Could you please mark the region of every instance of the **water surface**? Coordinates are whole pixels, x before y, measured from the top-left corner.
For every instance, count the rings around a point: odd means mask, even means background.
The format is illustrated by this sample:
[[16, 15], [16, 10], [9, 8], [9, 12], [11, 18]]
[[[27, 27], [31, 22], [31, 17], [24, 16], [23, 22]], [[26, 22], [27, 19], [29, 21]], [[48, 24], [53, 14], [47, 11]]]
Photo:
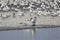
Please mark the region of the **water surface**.
[[36, 29], [36, 32], [34, 33], [33, 34], [31, 29], [29, 30], [19, 30], [7, 31], [0, 31], [0, 40], [60, 40], [60, 28], [45, 28], [41, 29]]

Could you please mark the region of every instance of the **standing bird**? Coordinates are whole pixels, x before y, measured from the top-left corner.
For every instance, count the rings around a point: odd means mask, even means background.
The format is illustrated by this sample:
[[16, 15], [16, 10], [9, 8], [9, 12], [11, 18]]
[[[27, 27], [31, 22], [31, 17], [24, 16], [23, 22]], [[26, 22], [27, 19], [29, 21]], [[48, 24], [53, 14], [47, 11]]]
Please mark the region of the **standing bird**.
[[32, 26], [36, 26], [36, 17], [32, 18], [31, 17], [28, 21], [28, 22], [32, 22]]

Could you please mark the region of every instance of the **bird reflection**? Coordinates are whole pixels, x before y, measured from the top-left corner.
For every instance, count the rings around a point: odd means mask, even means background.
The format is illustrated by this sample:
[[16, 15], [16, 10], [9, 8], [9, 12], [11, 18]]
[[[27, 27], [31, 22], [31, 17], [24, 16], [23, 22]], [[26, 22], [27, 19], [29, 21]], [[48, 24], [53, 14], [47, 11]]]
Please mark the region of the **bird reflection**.
[[32, 40], [35, 40], [36, 33], [36, 29], [34, 28], [35, 29], [31, 29], [32, 36]]
[[33, 29], [27, 29], [22, 31], [27, 32], [28, 32], [32, 34], [33, 37], [36, 33], [36, 29], [35, 28]]
[[31, 36], [28, 38], [31, 38], [31, 40], [35, 40], [36, 34], [36, 29], [35, 28], [31, 29], [26, 29], [22, 31], [25, 32], [29, 34]]

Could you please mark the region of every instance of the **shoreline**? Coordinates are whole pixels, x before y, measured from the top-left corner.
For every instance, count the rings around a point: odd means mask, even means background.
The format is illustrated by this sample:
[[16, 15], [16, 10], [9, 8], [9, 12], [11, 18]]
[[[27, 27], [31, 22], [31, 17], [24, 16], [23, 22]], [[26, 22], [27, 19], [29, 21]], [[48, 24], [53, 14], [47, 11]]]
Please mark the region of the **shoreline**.
[[20, 30], [31, 29], [35, 29], [39, 28], [37, 29], [42, 28], [59, 28], [60, 26], [59, 24], [59, 26], [53, 25], [42, 25], [38, 26], [23, 26], [19, 27], [21, 26], [15, 27], [10, 27], [12, 26], [8, 27], [5, 27], [7, 26], [1, 27], [0, 25], [0, 31], [5, 31], [16, 30]]

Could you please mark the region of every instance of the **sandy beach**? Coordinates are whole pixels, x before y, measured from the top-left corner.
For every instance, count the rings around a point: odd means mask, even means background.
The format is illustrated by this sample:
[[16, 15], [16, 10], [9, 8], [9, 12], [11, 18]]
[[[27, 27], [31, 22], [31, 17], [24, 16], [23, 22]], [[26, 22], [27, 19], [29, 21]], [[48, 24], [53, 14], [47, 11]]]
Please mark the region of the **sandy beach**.
[[36, 21], [36, 25], [60, 25], [60, 17], [58, 15], [57, 17], [45, 16], [42, 15], [38, 17], [37, 15], [30, 13], [26, 12], [28, 13], [22, 13], [25, 15], [23, 16], [18, 15], [21, 14], [19, 12], [15, 12], [15, 15], [16, 14], [14, 19], [13, 14], [14, 12], [1, 12], [0, 14], [1, 14], [5, 15], [3, 16], [10, 15], [8, 18], [2, 17], [0, 17], [0, 26], [21, 26], [28, 25], [32, 25], [32, 22], [31, 21], [27, 21], [31, 18], [32, 18], [36, 16], [37, 17]]

